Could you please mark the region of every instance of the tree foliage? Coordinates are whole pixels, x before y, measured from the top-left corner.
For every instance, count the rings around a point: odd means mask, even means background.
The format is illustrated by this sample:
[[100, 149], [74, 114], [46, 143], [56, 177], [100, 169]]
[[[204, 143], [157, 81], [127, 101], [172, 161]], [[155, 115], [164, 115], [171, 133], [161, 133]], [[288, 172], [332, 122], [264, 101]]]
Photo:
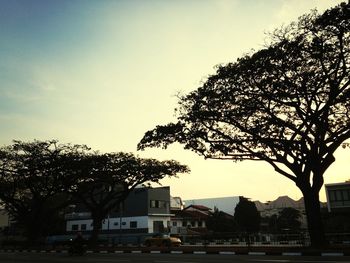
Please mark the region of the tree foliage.
[[157, 127], [145, 134], [138, 146], [140, 150], [149, 147], [165, 147], [174, 142], [179, 142], [189, 149], [208, 158], [235, 160], [263, 160], [273, 166], [276, 171], [293, 181], [303, 193], [304, 197], [311, 241], [314, 246], [322, 246], [325, 242], [321, 220], [318, 194], [323, 184], [323, 174], [335, 160], [334, 153], [341, 145], [347, 146], [346, 140], [350, 138], [350, 80], [349, 76], [350, 58], [350, 4], [343, 3], [319, 15], [316, 11], [303, 16], [296, 22], [273, 32], [271, 36], [271, 43], [265, 48], [239, 59], [235, 62], [218, 66], [216, 74], [209, 77], [202, 86], [187, 95], [180, 97], [177, 122]]
[[11, 145], [0, 148], [0, 199], [11, 216], [24, 231], [24, 233], [29, 239], [34, 240], [49, 233], [55, 220], [59, 211], [68, 204], [69, 200], [66, 190], [67, 183], [71, 181], [71, 174], [67, 173], [66, 167], [71, 160], [70, 156], [74, 153], [82, 152], [88, 149], [84, 146], [72, 145], [62, 145], [54, 140], [49, 141], [40, 141], [28, 142], [16, 141]]
[[77, 201], [83, 204], [91, 213], [93, 221], [93, 232], [91, 238], [92, 243], [97, 241], [99, 231], [101, 230], [103, 220], [106, 218], [109, 212], [119, 208], [120, 204], [136, 186], [146, 183], [154, 182], [157, 183], [166, 176], [170, 177], [175, 176], [179, 173], [185, 173], [189, 172], [189, 168], [173, 160], [161, 161], [154, 159], [146, 159], [138, 157], [131, 153], [118, 152], [116, 153], [108, 153], [104, 154], [94, 153], [88, 155], [84, 157], [84, 165], [76, 185], [72, 185], [70, 192]]
[[234, 221], [232, 216], [222, 211], [220, 211], [216, 208], [215, 207], [214, 211], [207, 220], [206, 225], [208, 229], [209, 230], [218, 233], [230, 232], [234, 232], [235, 230], [235, 226]]
[[100, 153], [91, 151], [87, 146], [82, 145], [60, 144], [55, 140], [41, 141], [28, 142], [16, 141], [11, 145], [0, 148], [0, 199], [11, 216], [23, 230], [27, 238], [33, 241], [50, 234], [55, 227], [58, 214], [69, 204], [76, 202], [83, 203], [92, 214], [94, 231], [91, 240], [96, 241], [103, 220], [111, 210], [117, 207], [138, 184], [157, 182], [166, 176], [175, 176], [179, 173], [189, 172], [189, 168], [173, 160], [163, 161], [152, 159], [142, 159], [130, 153]]
[[246, 198], [240, 196], [240, 200], [235, 209], [234, 219], [237, 229], [239, 232], [250, 233], [255, 233], [259, 232], [260, 226], [260, 221], [261, 219], [259, 211], [258, 211], [254, 202], [250, 201]]

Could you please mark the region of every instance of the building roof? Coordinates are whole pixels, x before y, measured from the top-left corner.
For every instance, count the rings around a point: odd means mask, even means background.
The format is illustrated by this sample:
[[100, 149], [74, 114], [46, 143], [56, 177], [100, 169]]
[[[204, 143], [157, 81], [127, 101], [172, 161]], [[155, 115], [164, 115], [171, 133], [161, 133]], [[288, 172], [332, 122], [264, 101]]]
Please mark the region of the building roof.
[[184, 202], [186, 206], [194, 205], [198, 205], [205, 206], [209, 208], [210, 208], [213, 212], [216, 207], [219, 211], [223, 211], [231, 215], [234, 215], [235, 208], [239, 201], [239, 196], [233, 196], [229, 197], [209, 198], [201, 199], [185, 200]]
[[270, 201], [266, 203], [263, 203], [259, 201], [254, 201], [258, 211], [261, 211], [275, 209], [280, 209], [289, 207], [297, 209], [304, 209], [304, 200], [305, 199], [301, 198], [298, 200], [294, 200], [291, 198], [287, 196], [281, 196], [279, 197], [273, 201]]
[[183, 209], [186, 210], [191, 209], [191, 208], [202, 211], [210, 211], [211, 209], [205, 206], [201, 205], [191, 205]]
[[188, 220], [195, 219], [207, 219], [210, 215], [210, 213], [204, 213], [200, 211], [196, 210], [183, 210], [175, 212], [175, 216], [176, 218], [180, 218]]

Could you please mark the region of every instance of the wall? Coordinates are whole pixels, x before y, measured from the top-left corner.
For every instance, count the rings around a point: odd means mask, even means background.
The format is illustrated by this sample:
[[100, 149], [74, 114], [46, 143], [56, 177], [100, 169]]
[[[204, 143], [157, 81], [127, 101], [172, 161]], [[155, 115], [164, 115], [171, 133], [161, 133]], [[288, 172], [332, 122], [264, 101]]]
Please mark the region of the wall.
[[[102, 226], [102, 230], [120, 230], [143, 229], [147, 229], [148, 227], [148, 217], [146, 216], [141, 216], [139, 217], [124, 217], [120, 219], [121, 218], [113, 218], [105, 219], [103, 224]], [[78, 229], [76, 230], [75, 231], [84, 231], [85, 230], [81, 229], [81, 225], [86, 224], [86, 231], [90, 231], [93, 229], [92, 226], [92, 219], [88, 219], [84, 220], [75, 220], [67, 221], [66, 230], [67, 231], [73, 231], [72, 228], [73, 225], [79, 225]], [[130, 222], [133, 222], [137, 222], [137, 227], [134, 228], [130, 227]], [[120, 226], [120, 222], [121, 220], [122, 224]], [[109, 221], [109, 225], [108, 227], [108, 223]]]

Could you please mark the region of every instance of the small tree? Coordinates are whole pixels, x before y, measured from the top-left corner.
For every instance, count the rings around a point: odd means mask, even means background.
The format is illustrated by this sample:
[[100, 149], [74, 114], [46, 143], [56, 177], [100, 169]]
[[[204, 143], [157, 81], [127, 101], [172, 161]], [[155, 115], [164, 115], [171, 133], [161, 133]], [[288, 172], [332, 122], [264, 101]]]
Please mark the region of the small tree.
[[294, 182], [303, 194], [310, 238], [312, 247], [323, 247], [326, 243], [320, 212], [319, 193], [324, 181], [323, 176], [325, 172], [335, 160], [334, 153], [341, 146], [347, 146], [346, 140], [350, 137], [350, 3], [343, 3], [319, 15], [315, 12], [301, 17], [299, 21], [274, 32], [270, 44], [265, 48], [226, 65], [219, 66], [215, 75], [209, 77], [201, 87], [187, 95], [180, 98], [180, 106], [178, 110], [178, 121], [164, 126], [159, 126], [145, 134], [138, 147], [142, 149], [149, 147], [165, 147], [174, 142], [179, 142], [185, 145], [185, 149], [190, 149], [207, 158], [238, 161], [245, 160], [261, 160], [267, 162], [279, 173]]
[[250, 201], [246, 198], [240, 196], [240, 200], [235, 209], [234, 220], [236, 224], [237, 230], [241, 232], [250, 234], [259, 232], [260, 226], [260, 220], [261, 220], [259, 211], [257, 209], [255, 203]]

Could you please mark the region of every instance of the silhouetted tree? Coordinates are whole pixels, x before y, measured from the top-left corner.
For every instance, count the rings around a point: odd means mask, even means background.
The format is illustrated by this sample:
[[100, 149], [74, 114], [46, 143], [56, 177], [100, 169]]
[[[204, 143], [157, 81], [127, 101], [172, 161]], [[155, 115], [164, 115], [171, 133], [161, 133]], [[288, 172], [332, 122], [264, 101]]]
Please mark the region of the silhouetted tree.
[[260, 226], [260, 214], [256, 207], [255, 203], [243, 197], [240, 197], [240, 200], [235, 209], [234, 219], [238, 231], [246, 233], [255, 233], [259, 232]]
[[67, 173], [65, 168], [73, 153], [82, 152], [88, 149], [84, 146], [74, 145], [63, 145], [54, 140], [49, 141], [40, 141], [28, 142], [16, 141], [11, 145], [0, 148], [0, 199], [11, 216], [16, 221], [18, 226], [23, 229], [24, 233], [29, 240], [35, 241], [51, 232], [53, 225], [57, 223], [58, 212], [69, 203], [70, 197], [67, 193], [66, 188], [67, 182], [71, 181], [71, 175]]
[[77, 201], [85, 205], [87, 209], [91, 212], [93, 223], [93, 230], [90, 239], [91, 244], [94, 245], [97, 241], [99, 233], [102, 227], [102, 222], [112, 210], [118, 209], [120, 204], [136, 186], [146, 183], [154, 182], [158, 183], [160, 179], [162, 179], [167, 176], [171, 177], [175, 176], [179, 173], [184, 173], [189, 172], [188, 167], [172, 160], [164, 161], [160, 161], [153, 159], [146, 159], [135, 156], [131, 153], [117, 152], [119, 153], [109, 153], [103, 154], [95, 153], [87, 155], [84, 158], [81, 174], [78, 176], [77, 185], [71, 185], [70, 193], [74, 196]]
[[323, 174], [335, 160], [334, 153], [350, 136], [350, 81], [349, 77], [350, 59], [350, 4], [343, 3], [319, 15], [315, 11], [302, 17], [296, 22], [273, 33], [271, 43], [265, 48], [250, 55], [245, 56], [232, 63], [218, 67], [216, 74], [210, 77], [201, 87], [187, 95], [180, 98], [180, 106], [178, 110], [178, 122], [160, 126], [146, 133], [138, 146], [139, 150], [148, 147], [165, 147], [174, 142], [179, 142], [195, 152], [208, 158], [232, 160], [262, 160], [267, 162], [279, 173], [293, 181], [301, 191], [304, 197], [308, 225], [312, 246], [323, 246], [326, 242], [320, 213], [319, 192], [323, 184]]

